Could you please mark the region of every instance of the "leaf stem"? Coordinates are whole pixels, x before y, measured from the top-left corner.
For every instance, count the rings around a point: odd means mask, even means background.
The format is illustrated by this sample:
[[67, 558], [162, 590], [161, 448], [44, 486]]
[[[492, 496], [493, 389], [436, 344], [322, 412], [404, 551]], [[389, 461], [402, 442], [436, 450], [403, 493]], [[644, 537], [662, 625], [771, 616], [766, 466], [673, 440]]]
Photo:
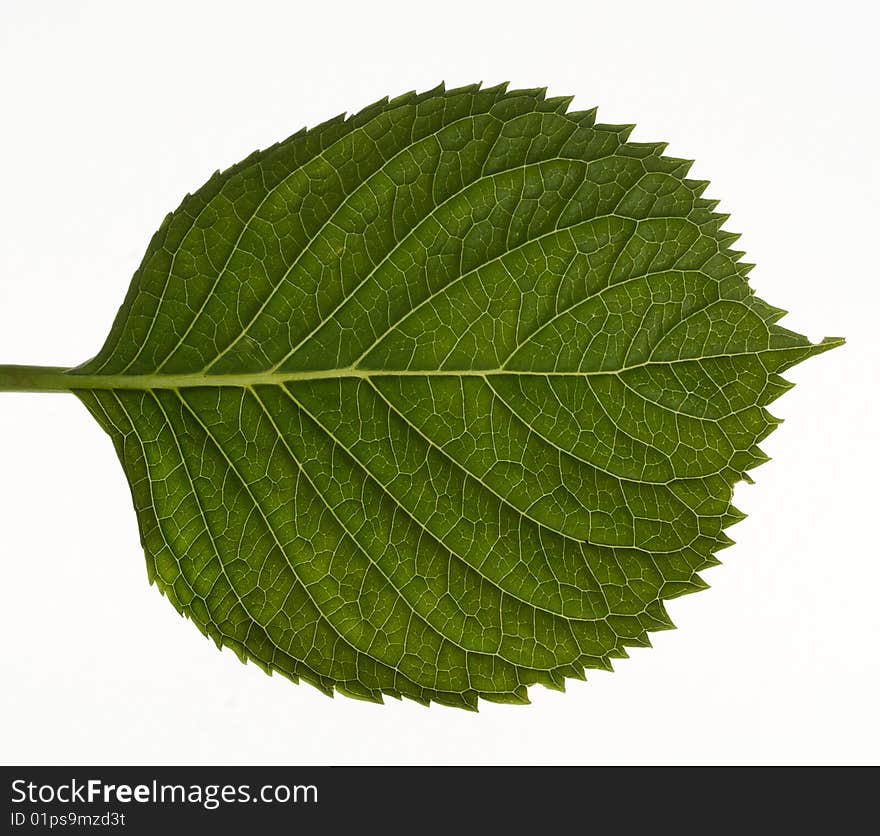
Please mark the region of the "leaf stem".
[[700, 357], [644, 361], [615, 369], [571, 370], [516, 370], [503, 367], [475, 369], [376, 369], [352, 367], [281, 371], [250, 371], [238, 373], [210, 374], [206, 372], [88, 374], [78, 370], [55, 367], [0, 365], [0, 392], [68, 392], [80, 390], [145, 390], [227, 386], [248, 387], [259, 385], [276, 385], [298, 381], [350, 378], [366, 379], [396, 377], [475, 377], [487, 379], [491, 377], [604, 377], [618, 375], [637, 368], [655, 365], [671, 365], [721, 357], [727, 358], [746, 355], [764, 356], [778, 352], [784, 355], [801, 351], [803, 357], [821, 353], [842, 344], [843, 338], [826, 338], [819, 343], [769, 348], [757, 351], [725, 353]]
[[0, 366], [0, 392], [68, 392], [73, 388], [67, 370], [54, 366]]

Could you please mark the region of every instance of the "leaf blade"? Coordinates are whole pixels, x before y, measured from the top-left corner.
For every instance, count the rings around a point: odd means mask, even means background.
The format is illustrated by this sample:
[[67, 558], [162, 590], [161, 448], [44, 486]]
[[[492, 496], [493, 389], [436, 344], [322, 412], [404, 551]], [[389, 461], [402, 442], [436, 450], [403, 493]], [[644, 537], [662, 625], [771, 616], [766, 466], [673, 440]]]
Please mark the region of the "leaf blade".
[[69, 375], [76, 392], [113, 439], [130, 482], [152, 581], [205, 633], [265, 669], [364, 699], [381, 700], [382, 694], [475, 709], [478, 698], [525, 703], [529, 684], [557, 687], [648, 643], [648, 631], [671, 627], [662, 601], [706, 586], [698, 576], [731, 541], [723, 530], [743, 517], [731, 504], [733, 485], [766, 458], [756, 445], [778, 424], [765, 407], [787, 387], [781, 370], [841, 343], [830, 338], [816, 345], [777, 324], [782, 312], [755, 298], [714, 201], [703, 199], [706, 182], [685, 179], [691, 161], [663, 157], [664, 144], [627, 142], [632, 126], [596, 125], [594, 111], [569, 115], [567, 99], [546, 100], [543, 92], [474, 87], [409, 94], [298, 134], [215, 176], [168, 218], [153, 239], [102, 351]]

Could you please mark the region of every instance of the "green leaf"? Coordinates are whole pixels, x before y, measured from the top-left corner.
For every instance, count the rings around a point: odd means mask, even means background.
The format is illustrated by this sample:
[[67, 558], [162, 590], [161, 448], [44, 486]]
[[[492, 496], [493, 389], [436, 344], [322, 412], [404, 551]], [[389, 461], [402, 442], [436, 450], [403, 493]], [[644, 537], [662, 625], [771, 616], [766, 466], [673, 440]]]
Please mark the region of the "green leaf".
[[203, 633], [264, 668], [333, 692], [379, 701], [383, 694], [474, 708], [479, 699], [523, 703], [533, 682], [555, 688], [648, 642], [648, 632], [672, 627], [662, 601], [706, 586], [698, 575], [730, 541], [723, 530], [743, 517], [730, 503], [734, 484], [767, 458], [756, 445], [779, 423], [764, 408], [789, 387], [780, 372], [843, 341], [829, 338], [816, 345], [777, 324], [783, 312], [754, 297], [743, 265], [701, 181], [686, 179], [690, 162], [661, 155], [665, 145], [627, 142], [631, 127], [595, 124], [594, 111], [568, 112], [569, 98], [546, 99], [543, 91], [472, 87], [401, 96], [297, 134], [213, 177], [169, 215], [151, 242], [105, 345], [95, 358], [75, 369], [0, 368], [0, 389], [73, 390], [111, 437], [131, 485], [150, 579]]

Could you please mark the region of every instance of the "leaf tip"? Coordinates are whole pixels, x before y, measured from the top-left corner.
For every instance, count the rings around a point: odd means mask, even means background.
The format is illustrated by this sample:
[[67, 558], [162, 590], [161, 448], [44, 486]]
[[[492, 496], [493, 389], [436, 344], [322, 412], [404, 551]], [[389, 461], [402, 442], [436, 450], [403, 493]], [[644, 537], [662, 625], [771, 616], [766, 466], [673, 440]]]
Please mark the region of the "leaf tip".
[[813, 346], [816, 354], [842, 346], [846, 344], [846, 339], [843, 337], [825, 337], [817, 344]]

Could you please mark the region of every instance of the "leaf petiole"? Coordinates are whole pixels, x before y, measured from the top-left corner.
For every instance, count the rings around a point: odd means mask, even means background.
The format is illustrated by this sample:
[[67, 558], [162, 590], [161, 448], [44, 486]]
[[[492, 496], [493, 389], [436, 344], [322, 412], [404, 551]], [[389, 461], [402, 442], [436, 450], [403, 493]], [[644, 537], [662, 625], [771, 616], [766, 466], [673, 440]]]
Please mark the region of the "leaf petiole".
[[70, 377], [64, 368], [58, 367], [30, 366], [24, 365], [0, 365], [0, 392], [63, 392], [72, 390]]

